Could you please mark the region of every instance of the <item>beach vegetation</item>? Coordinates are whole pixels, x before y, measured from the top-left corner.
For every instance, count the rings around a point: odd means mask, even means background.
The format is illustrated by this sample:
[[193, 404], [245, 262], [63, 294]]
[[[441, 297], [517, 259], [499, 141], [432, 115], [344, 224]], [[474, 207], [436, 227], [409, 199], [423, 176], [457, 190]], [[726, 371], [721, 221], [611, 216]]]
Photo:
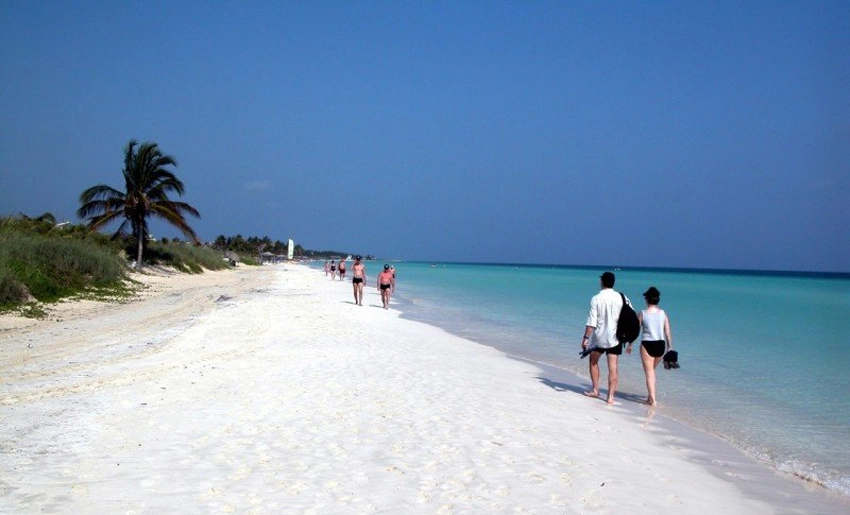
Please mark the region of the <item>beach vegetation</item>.
[[101, 288], [120, 289], [125, 278], [126, 266], [117, 246], [90, 235], [88, 230], [54, 230], [56, 225], [44, 219], [40, 220], [22, 217], [0, 219], [0, 308], [16, 307], [33, 302], [54, 302], [62, 298]]
[[[33, 217], [21, 214], [0, 219], [0, 312], [16, 312], [22, 316], [38, 318], [45, 316], [44, 304], [65, 300], [83, 299], [105, 301], [121, 301], [131, 297], [138, 288], [127, 273], [129, 256], [136, 250], [135, 241], [128, 235], [115, 238], [90, 230], [85, 224], [56, 223], [53, 215]], [[151, 243], [149, 262], [188, 273], [199, 273], [205, 270], [219, 270], [229, 266], [217, 249], [174, 239], [169, 241]]]
[[240, 262], [246, 265], [253, 266], [258, 266], [261, 264], [259, 260], [253, 256], [244, 256], [240, 258], [241, 260]]
[[[276, 255], [286, 255], [288, 252], [288, 242], [283, 242], [279, 240], [272, 240], [267, 236], [259, 237], [253, 236], [245, 238], [240, 234], [233, 236], [218, 235], [211, 245], [223, 253], [234, 252], [244, 259], [250, 256], [258, 256], [266, 251]], [[297, 243], [294, 247], [294, 257], [302, 256], [304, 249]]]
[[[359, 255], [357, 252], [348, 252], [333, 250], [304, 250], [302, 256], [309, 259], [323, 260], [340, 259], [349, 256]], [[374, 260], [375, 256], [368, 254], [364, 254], [363, 257], [366, 261]]]
[[[288, 251], [288, 244], [278, 240], [272, 240], [267, 236], [260, 237], [252, 236], [248, 237], [238, 234], [234, 236], [218, 235], [209, 245], [218, 250], [225, 256], [236, 254], [239, 258], [235, 260], [246, 264], [259, 265], [259, 257], [262, 253], [269, 252], [275, 255], [286, 255]], [[357, 255], [357, 252], [347, 252], [331, 250], [315, 250], [305, 249], [301, 244], [294, 244], [293, 258], [322, 259], [339, 259], [349, 256]], [[365, 255], [366, 260], [375, 259], [370, 255]]]
[[173, 226], [194, 242], [198, 244], [198, 238], [186, 219], [187, 215], [200, 217], [198, 210], [189, 204], [168, 198], [172, 192], [182, 197], [185, 187], [170, 168], [178, 165], [172, 156], [162, 153], [156, 143], [147, 142], [140, 145], [134, 140], [130, 140], [125, 148], [123, 173], [124, 183], [123, 190], [102, 183], [87, 189], [80, 195], [80, 207], [77, 212], [79, 218], [87, 220], [89, 229], [96, 230], [115, 222], [121, 222], [112, 238], [117, 238], [130, 232], [136, 245], [136, 269], [141, 270], [145, 250], [151, 237], [147, 221], [153, 217], [164, 221]]
[[195, 245], [188, 242], [182, 242], [178, 240], [164, 240], [151, 243], [148, 248], [147, 259], [149, 263], [173, 267], [179, 271], [186, 273], [203, 273], [204, 269], [211, 270], [219, 270], [229, 268], [229, 264], [218, 250], [209, 247]]
[[16, 308], [19, 315], [26, 318], [43, 319], [47, 317], [47, 312], [43, 304], [36, 302], [29, 302]]

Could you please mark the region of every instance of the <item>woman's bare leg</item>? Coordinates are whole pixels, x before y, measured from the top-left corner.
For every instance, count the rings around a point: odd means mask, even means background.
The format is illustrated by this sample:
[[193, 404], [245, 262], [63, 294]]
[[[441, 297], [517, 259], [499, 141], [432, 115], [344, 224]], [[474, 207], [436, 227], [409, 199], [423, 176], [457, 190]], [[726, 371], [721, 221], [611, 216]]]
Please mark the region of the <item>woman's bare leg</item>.
[[655, 368], [658, 363], [658, 359], [649, 355], [643, 345], [641, 345], [640, 350], [642, 363], [645, 373], [647, 390], [648, 392], [647, 404], [653, 406], [657, 406], [656, 393], [656, 379]]

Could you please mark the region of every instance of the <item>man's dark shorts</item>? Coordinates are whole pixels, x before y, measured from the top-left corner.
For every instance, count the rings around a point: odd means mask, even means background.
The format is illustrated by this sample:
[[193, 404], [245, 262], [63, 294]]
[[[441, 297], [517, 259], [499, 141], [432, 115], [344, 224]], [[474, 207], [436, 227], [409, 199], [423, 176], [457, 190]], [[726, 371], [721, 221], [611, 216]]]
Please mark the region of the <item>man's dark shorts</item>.
[[622, 355], [623, 346], [621, 343], [611, 348], [601, 348], [597, 347], [593, 349], [593, 352], [600, 352], [601, 354]]

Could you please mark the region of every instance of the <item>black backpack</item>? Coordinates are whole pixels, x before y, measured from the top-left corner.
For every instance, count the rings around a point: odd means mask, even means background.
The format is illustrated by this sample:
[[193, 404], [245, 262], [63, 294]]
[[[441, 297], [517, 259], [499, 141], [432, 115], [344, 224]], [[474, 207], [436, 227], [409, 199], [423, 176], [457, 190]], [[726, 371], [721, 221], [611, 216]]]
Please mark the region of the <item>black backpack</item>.
[[623, 302], [623, 306], [617, 323], [616, 338], [621, 343], [632, 343], [637, 339], [640, 332], [640, 324], [636, 312], [627, 303], [624, 295], [620, 293]]

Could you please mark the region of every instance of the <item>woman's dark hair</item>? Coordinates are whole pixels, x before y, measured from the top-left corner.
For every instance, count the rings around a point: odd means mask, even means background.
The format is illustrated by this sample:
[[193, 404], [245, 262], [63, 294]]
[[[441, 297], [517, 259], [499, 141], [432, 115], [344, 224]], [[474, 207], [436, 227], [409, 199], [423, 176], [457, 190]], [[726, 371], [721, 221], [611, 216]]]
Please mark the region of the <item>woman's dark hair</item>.
[[653, 286], [648, 289], [643, 295], [646, 300], [649, 304], [656, 305], [660, 302], [660, 291]]

